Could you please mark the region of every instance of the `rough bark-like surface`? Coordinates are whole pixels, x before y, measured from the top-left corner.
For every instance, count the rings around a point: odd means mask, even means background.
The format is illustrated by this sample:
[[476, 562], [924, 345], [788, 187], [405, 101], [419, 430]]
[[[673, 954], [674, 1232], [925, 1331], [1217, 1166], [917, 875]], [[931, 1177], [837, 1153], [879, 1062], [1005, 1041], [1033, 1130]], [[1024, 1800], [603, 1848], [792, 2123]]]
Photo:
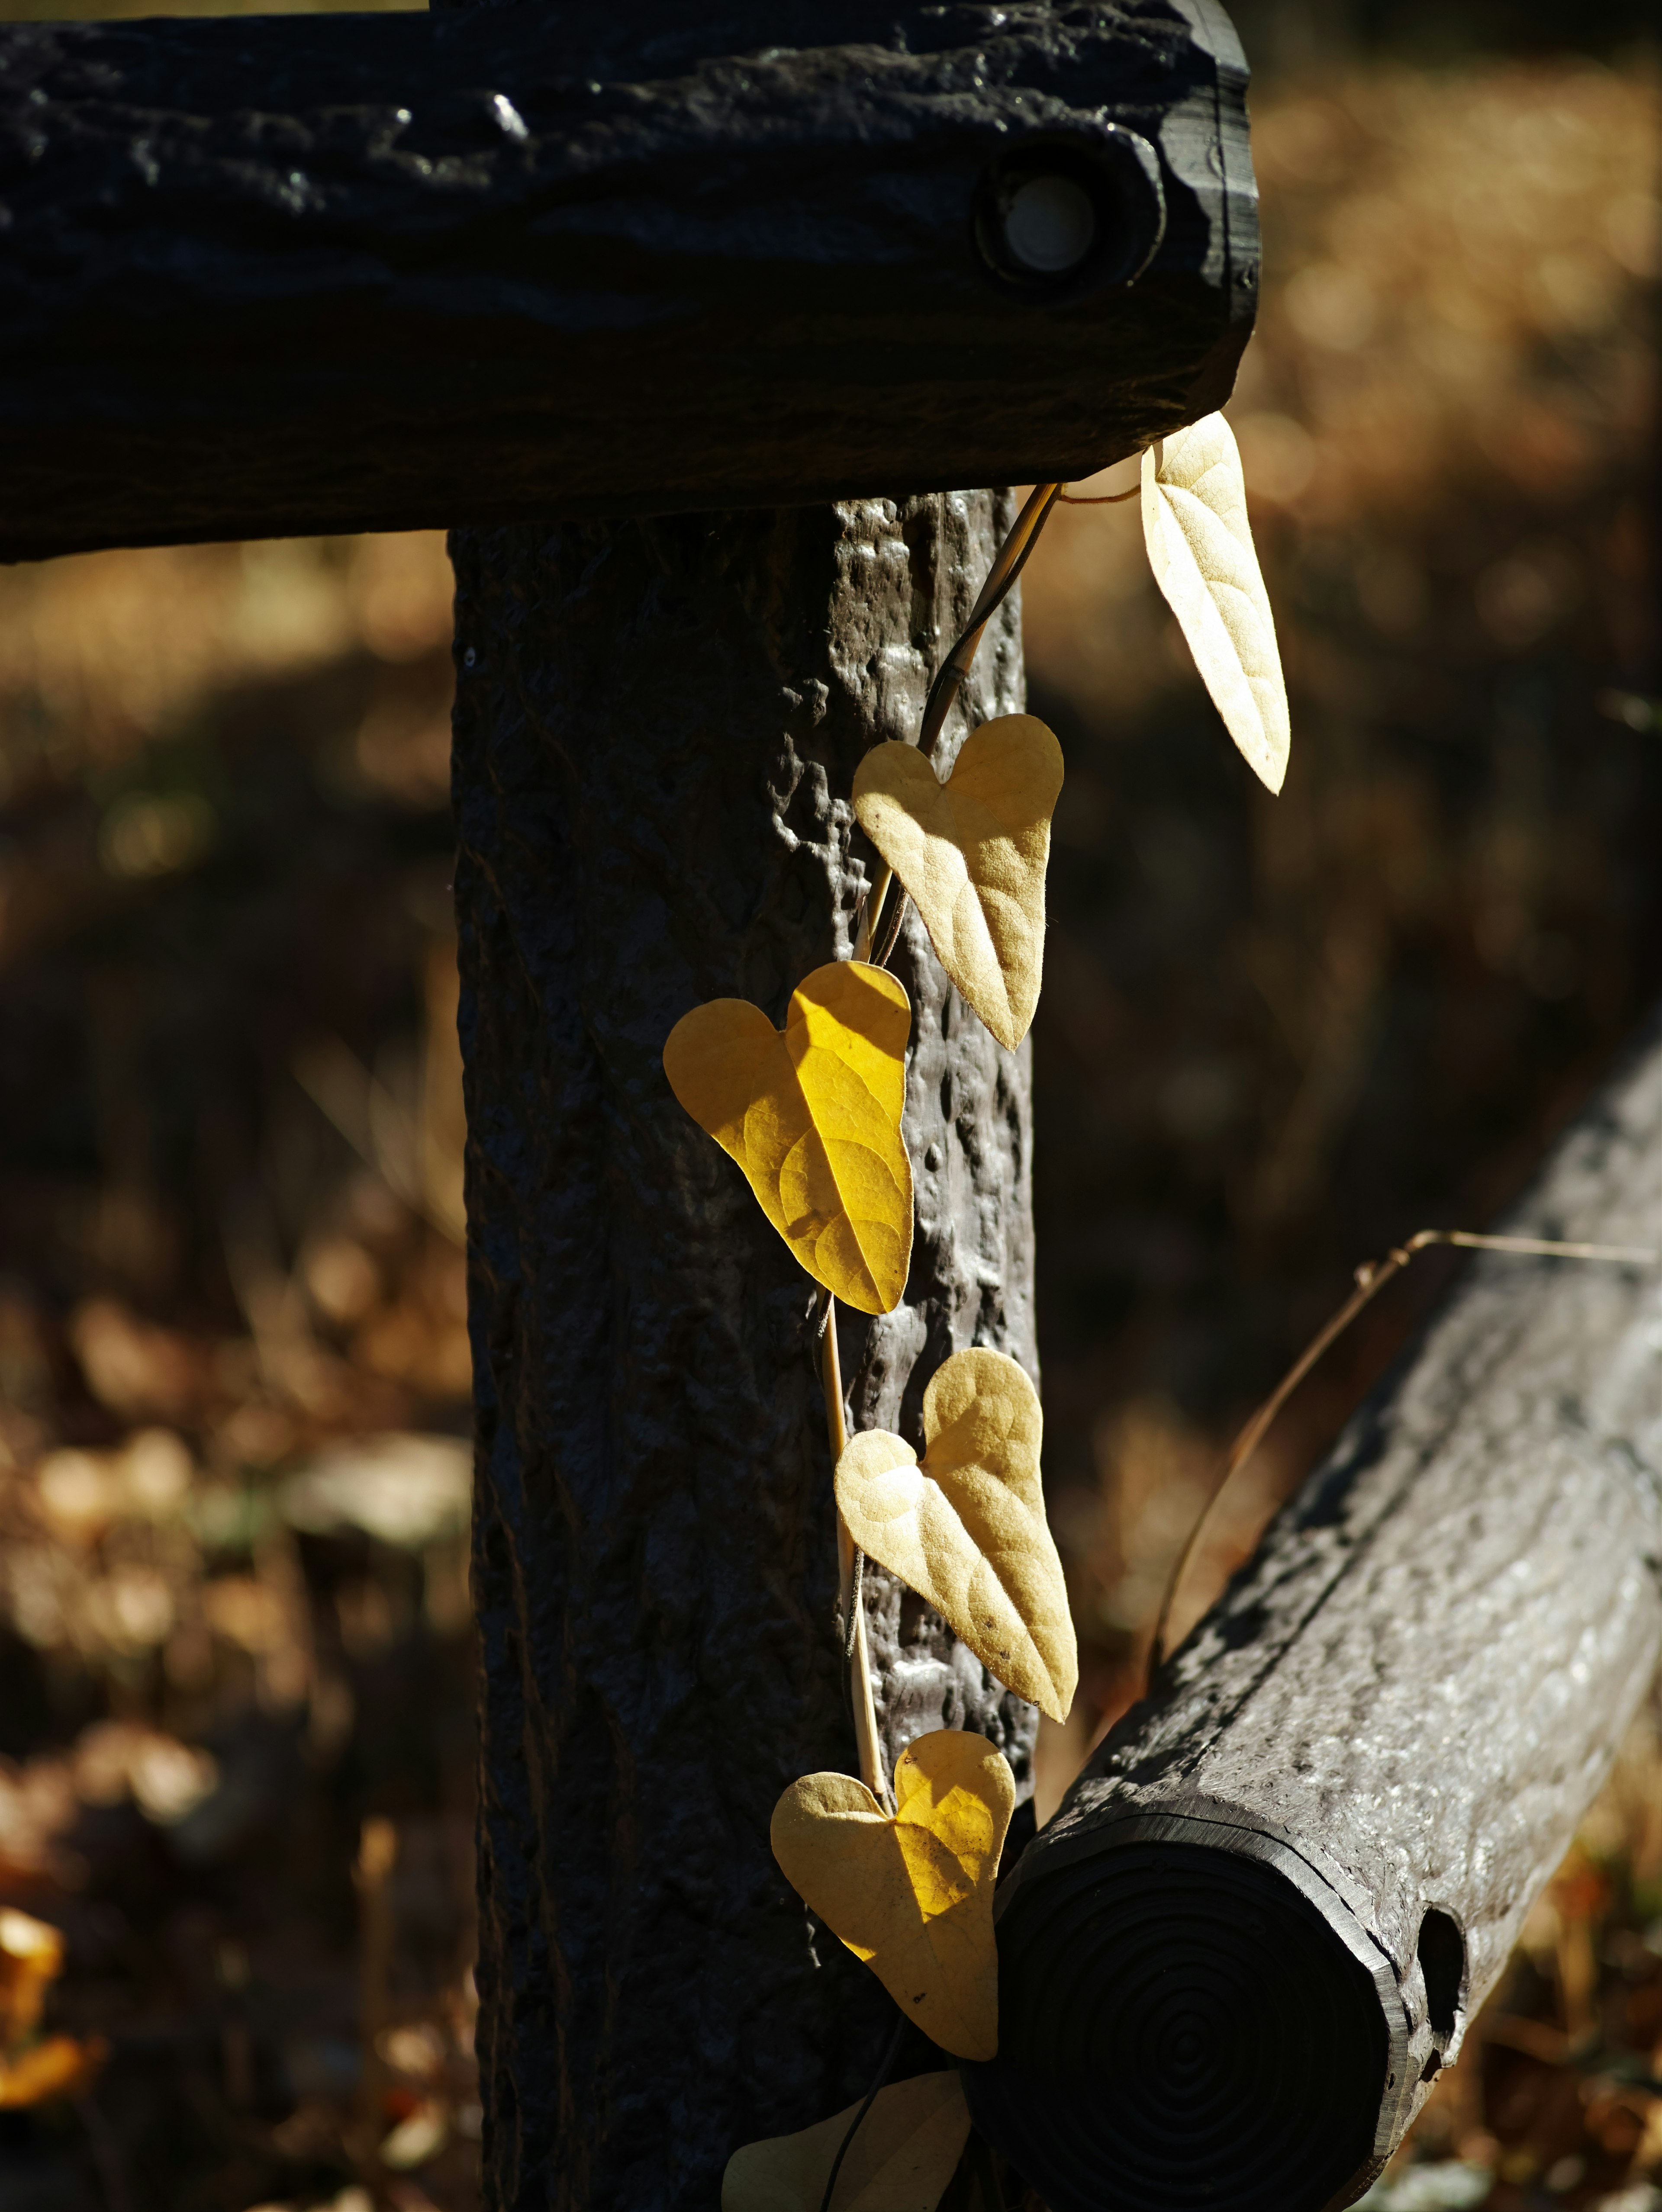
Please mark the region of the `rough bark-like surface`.
[[[714, 2208], [725, 2158], [741, 2142], [820, 2119], [865, 2088], [892, 2013], [877, 1983], [805, 1912], [771, 1861], [767, 1826], [779, 1791], [803, 1771], [853, 1765], [853, 1739], [839, 1680], [832, 1474], [813, 1353], [813, 1292], [732, 1164], [675, 1103], [659, 1058], [673, 1022], [706, 998], [737, 994], [782, 1020], [794, 982], [847, 948], [867, 861], [847, 801], [855, 765], [872, 742], [915, 734], [926, 688], [1014, 510], [1008, 497], [971, 493], [773, 514], [459, 533], [456, 778], [473, 1333], [479, 1413], [474, 1589], [484, 1649], [481, 1981], [487, 2203], [506, 2208]], [[1028, 1056], [1004, 1053], [956, 999], [914, 927], [896, 963], [915, 1004], [905, 1127], [916, 1172], [918, 1227], [904, 1307], [876, 1325], [845, 1315], [842, 1346], [853, 1419], [894, 1422], [916, 1438], [920, 1393], [935, 1359], [976, 1342], [1033, 1363]], [[1028, 1782], [1034, 1718], [956, 1648], [942, 1625], [876, 1577], [870, 1599], [890, 1747], [943, 1723], [990, 1733]], [[1012, 605], [983, 642], [969, 720], [1021, 705], [1019, 618]]]
[[[1001, 2059], [977, 2081], [977, 2109], [1056, 2212], [1084, 2212], [1102, 2172], [1135, 2172], [1126, 2205], [1182, 2208], [1208, 2201], [1296, 2212], [1350, 2200], [1397, 2141], [1502, 1967], [1529, 1906], [1556, 1865], [1656, 1668], [1662, 1627], [1662, 1285], [1654, 1268], [1487, 1255], [1272, 1529], [1260, 1552], [1166, 1668], [1154, 1696], [1112, 1732], [1001, 1898]], [[1662, 1248], [1662, 1025], [1570, 1133], [1507, 1228], [1532, 1236]], [[1181, 2031], [1197, 2075], [1187, 2092], [1207, 2123], [1131, 2142], [1165, 2094], [1135, 2055], [1173, 2049]], [[1301, 1980], [1253, 1989], [1243, 1962], [1275, 1916], [1324, 1931]], [[1160, 1984], [1105, 1973], [1135, 1929], [1167, 1955]], [[1079, 2096], [1079, 2067], [1109, 2047], [1122, 2057], [1115, 2097]], [[1211, 1867], [1256, 1885], [1251, 1905], [1219, 1917]], [[1300, 2124], [1286, 2159], [1254, 2165], [1288, 2115]], [[1139, 1887], [1151, 1849], [1166, 1869], [1158, 1911]], [[1327, 2068], [1324, 2077], [1292, 2063], [1308, 2045]]]
[[[0, 29], [0, 558], [31, 557], [98, 544], [798, 502], [891, 489], [1081, 476], [1222, 404], [1253, 317], [1258, 245], [1239, 46], [1212, 0], [887, 6], [886, 0], [740, 0], [717, 9], [675, 0], [563, 0], [445, 14], [7, 26]], [[1049, 279], [1001, 271], [989, 195], [1025, 161], [1077, 174], [1098, 205], [1097, 246], [1075, 272]]]

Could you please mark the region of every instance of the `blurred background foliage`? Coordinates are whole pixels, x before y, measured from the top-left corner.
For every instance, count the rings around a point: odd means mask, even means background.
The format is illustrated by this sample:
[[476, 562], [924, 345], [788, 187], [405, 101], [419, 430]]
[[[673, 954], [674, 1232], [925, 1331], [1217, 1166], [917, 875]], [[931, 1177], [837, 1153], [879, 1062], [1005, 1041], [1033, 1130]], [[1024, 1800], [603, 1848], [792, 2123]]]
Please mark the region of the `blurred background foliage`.
[[[9, 2212], [472, 2211], [478, 2107], [471, 2057], [472, 1686], [465, 1577], [468, 1425], [447, 792], [450, 576], [433, 534], [103, 554], [0, 574], [0, 2199]], [[1267, 249], [1262, 319], [1233, 406], [1294, 697], [1294, 759], [1283, 797], [1264, 799], [1229, 749], [1148, 575], [1135, 506], [1060, 512], [1026, 574], [1032, 693], [1068, 758], [1052, 866], [1049, 981], [1036, 1032], [1040, 1308], [1051, 1507], [1068, 1559], [1086, 1669], [1075, 1723], [1044, 1743], [1045, 1804], [1130, 1695], [1160, 1584], [1233, 1431], [1348, 1287], [1351, 1268], [1420, 1225], [1483, 1226], [1516, 1189], [1662, 988], [1656, 356], [1662, 94], [1637, 7], [1387, 7], [1379, 0], [1245, 0]], [[1662, 2209], [1662, 1757], [1648, 1716], [1380, 2203]], [[1427, 1258], [1306, 1387], [1220, 1516], [1181, 1611], [1192, 1619], [1437, 1292], [1453, 1263]], [[59, 2037], [72, 2097], [30, 2104], [21, 2069]], [[0, 0], [0, 17], [68, 11]]]
[[[1427, 70], [1387, 58], [1269, 85], [1254, 101], [1267, 267], [1259, 325], [1231, 404], [1294, 701], [1294, 759], [1282, 797], [1259, 795], [1220, 735], [1148, 571], [1135, 506], [1063, 509], [1030, 565], [1026, 615], [1032, 699], [1062, 736], [1068, 772], [1056, 823], [1047, 988], [1037, 1028], [1040, 1308], [1048, 1415], [1047, 1476], [1081, 1570], [1075, 1607], [1098, 1651], [1097, 1705], [1110, 1710], [1161, 1571], [1160, 1545], [1123, 1523], [1135, 1498], [1181, 1524], [1218, 1444], [1342, 1295], [1351, 1268], [1422, 1225], [1482, 1227], [1518, 1187], [1662, 983], [1658, 858], [1662, 757], [1653, 702], [1659, 602], [1654, 561], [1658, 85], [1650, 70], [1565, 58]], [[1239, 1501], [1243, 1529], [1348, 1400], [1452, 1263], [1437, 1261], [1355, 1334], [1262, 1457]]]

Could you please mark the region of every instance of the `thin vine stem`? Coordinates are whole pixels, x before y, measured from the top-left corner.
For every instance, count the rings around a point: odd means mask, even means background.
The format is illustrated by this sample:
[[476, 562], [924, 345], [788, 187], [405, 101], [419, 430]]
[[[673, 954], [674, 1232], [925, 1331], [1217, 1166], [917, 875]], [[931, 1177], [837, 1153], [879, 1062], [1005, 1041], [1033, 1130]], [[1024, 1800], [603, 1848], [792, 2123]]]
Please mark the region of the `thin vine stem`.
[[898, 895], [884, 931], [882, 940], [872, 955], [873, 963], [886, 969], [894, 952], [910, 902], [909, 896], [903, 889]]
[[1251, 1459], [1283, 1407], [1317, 1363], [1377, 1295], [1423, 1250], [1438, 1246], [1531, 1256], [1653, 1266], [1662, 1255], [1649, 1248], [1611, 1246], [1453, 1231], [1422, 1230], [1379, 1261], [1365, 1263], [1355, 1270], [1355, 1287], [1339, 1309], [1318, 1332], [1270, 1395], [1257, 1408], [1235, 1438], [1216, 1481], [1190, 1528], [1166, 1583], [1160, 1607], [1146, 1650], [1141, 1695], [1146, 1695], [1155, 1671], [1170, 1656], [1166, 1641], [1182, 1583], [1215, 1510], [1231, 1481]]
[[1115, 504], [1126, 502], [1138, 495], [1141, 489], [1140, 482], [1124, 491], [1114, 495], [1078, 495], [1062, 492], [1058, 495], [1058, 503], [1077, 505]]
[[1003, 2193], [989, 2147], [978, 2130], [972, 2128], [967, 2146], [982, 2199], [982, 2212], [1006, 2212]]
[[[998, 550], [965, 626], [938, 671], [925, 701], [917, 742], [920, 750], [931, 757], [942, 726], [971, 670], [984, 629], [1019, 578], [1063, 490], [1060, 483], [1036, 485]], [[910, 899], [903, 888], [879, 938], [878, 926], [892, 880], [892, 872], [885, 866], [876, 877], [867, 903], [855, 957], [886, 968], [895, 949]]]
[[1063, 488], [1055, 483], [1036, 485], [998, 550], [965, 629], [936, 674], [925, 702], [918, 740], [919, 750], [930, 756], [958, 693], [969, 674], [984, 629], [1019, 578]]
[[[895, 1809], [881, 1759], [871, 1681], [862, 1586], [853, 1538], [839, 1510], [837, 1516], [839, 1601], [845, 1636], [845, 1661], [861, 1780], [890, 1814]], [[819, 1325], [820, 1370], [833, 1468], [848, 1446], [834, 1296], [825, 1290]]]
[[854, 1548], [852, 1576], [849, 1603], [846, 1610], [843, 1657], [845, 1668], [852, 1672], [859, 1625], [863, 1613], [863, 1589], [865, 1555], [857, 1547]]
[[898, 2053], [905, 2023], [904, 2015], [898, 2018], [876, 2077], [842, 2141], [828, 2175], [819, 2212], [830, 2212], [836, 2184], [848, 2152], [877, 2097], [886, 2085]]

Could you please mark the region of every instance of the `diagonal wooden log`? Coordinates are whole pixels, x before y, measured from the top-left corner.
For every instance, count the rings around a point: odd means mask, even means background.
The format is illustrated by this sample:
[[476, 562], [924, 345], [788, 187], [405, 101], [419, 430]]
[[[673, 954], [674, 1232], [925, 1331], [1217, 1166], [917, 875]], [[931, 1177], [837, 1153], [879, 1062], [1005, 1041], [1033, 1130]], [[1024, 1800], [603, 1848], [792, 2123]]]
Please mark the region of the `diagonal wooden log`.
[[[752, 505], [1084, 475], [1222, 404], [1253, 317], [1258, 248], [1239, 48], [1213, 0], [885, 6], [880, 0], [745, 0], [721, 11], [569, 1], [446, 14], [0, 27], [0, 559], [103, 544]], [[1040, 178], [1082, 193], [1094, 234], [1059, 259], [1010, 216], [1016, 194]]]
[[[1320, 2212], [1358, 2195], [1396, 2144], [1505, 1964], [1521, 1923], [1605, 1774], [1662, 1650], [1662, 1279], [1655, 1268], [1486, 1255], [1271, 1529], [1258, 1553], [1163, 1672], [1154, 1695], [1113, 1730], [1000, 1894], [1001, 2056], [971, 2075], [977, 2120], [1057, 2212], [1166, 2212], [1211, 2203], [1238, 2212]], [[1662, 1019], [1562, 1143], [1506, 1229], [1523, 1236], [1662, 1248]]]

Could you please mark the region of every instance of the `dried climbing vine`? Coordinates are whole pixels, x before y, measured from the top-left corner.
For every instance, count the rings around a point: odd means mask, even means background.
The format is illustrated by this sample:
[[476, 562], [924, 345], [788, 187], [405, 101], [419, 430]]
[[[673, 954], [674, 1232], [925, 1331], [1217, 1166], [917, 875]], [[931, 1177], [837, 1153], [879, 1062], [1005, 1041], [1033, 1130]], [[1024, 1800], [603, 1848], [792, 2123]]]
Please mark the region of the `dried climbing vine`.
[[[776, 1859], [811, 1910], [881, 1979], [902, 2013], [955, 2059], [982, 2062], [996, 2056], [998, 2022], [993, 1893], [1016, 1789], [1008, 1761], [982, 1735], [940, 1729], [915, 1739], [886, 1776], [877, 1733], [860, 1588], [863, 1559], [876, 1561], [932, 1606], [995, 1679], [1062, 1722], [1077, 1683], [1077, 1650], [1060, 1559], [1046, 1522], [1040, 1476], [1043, 1417], [1034, 1383], [1015, 1360], [983, 1346], [955, 1351], [929, 1379], [923, 1398], [924, 1456], [885, 1430], [846, 1435], [835, 1302], [874, 1316], [892, 1310], [904, 1293], [914, 1228], [912, 1174], [902, 1129], [912, 1007], [888, 967], [908, 905], [916, 909], [947, 976], [1002, 1048], [1018, 1048], [1041, 995], [1050, 823], [1064, 780], [1061, 745], [1036, 717], [1007, 714], [971, 731], [943, 779], [937, 744], [989, 622], [1016, 580], [1064, 486], [1047, 483], [1028, 498], [928, 694], [916, 742], [885, 741], [868, 750], [853, 779], [853, 814], [883, 862], [864, 899], [853, 957], [816, 968], [793, 992], [782, 1030], [749, 1001], [719, 998], [684, 1015], [665, 1043], [664, 1070], [678, 1100], [742, 1170], [765, 1216], [819, 1290], [819, 1348], [837, 1492], [839, 1606], [860, 1772], [806, 1775], [781, 1796], [770, 1831]], [[1141, 458], [1141, 503], [1150, 562], [1233, 741], [1267, 787], [1279, 790], [1288, 758], [1288, 717], [1274, 627], [1251, 536], [1236, 442], [1221, 416], [1154, 444]], [[824, 2212], [904, 2172], [908, 2204], [934, 2206], [959, 2162], [971, 2126], [955, 2070], [883, 2087], [898, 2042], [865, 2102], [805, 2132], [736, 2151], [723, 2185], [723, 2212]]]

